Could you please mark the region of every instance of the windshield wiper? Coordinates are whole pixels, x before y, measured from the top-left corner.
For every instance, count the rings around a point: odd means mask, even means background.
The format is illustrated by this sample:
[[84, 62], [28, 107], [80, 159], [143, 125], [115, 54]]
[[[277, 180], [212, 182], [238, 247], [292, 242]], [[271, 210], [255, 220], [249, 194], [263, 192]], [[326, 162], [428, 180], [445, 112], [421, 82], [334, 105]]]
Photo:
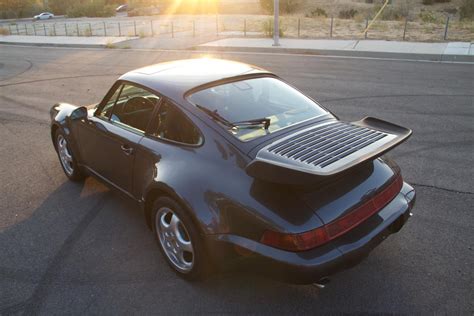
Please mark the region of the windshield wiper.
[[267, 131], [271, 123], [271, 119], [267, 118], [261, 118], [235, 122], [230, 122], [226, 119], [221, 116], [216, 110], [211, 110], [206, 107], [196, 104], [196, 107], [204, 112], [217, 121], [228, 127], [233, 128], [252, 128], [259, 125], [263, 125], [264, 129]]
[[271, 123], [271, 119], [267, 118], [260, 118], [258, 119], [247, 120], [245, 121], [233, 122], [232, 124], [236, 127], [251, 128], [259, 125], [263, 125], [264, 129], [267, 131]]
[[196, 107], [203, 111], [204, 112], [212, 118], [226, 126], [231, 128], [235, 127], [233, 124], [221, 116], [217, 111], [218, 110], [211, 110], [206, 107], [196, 104]]

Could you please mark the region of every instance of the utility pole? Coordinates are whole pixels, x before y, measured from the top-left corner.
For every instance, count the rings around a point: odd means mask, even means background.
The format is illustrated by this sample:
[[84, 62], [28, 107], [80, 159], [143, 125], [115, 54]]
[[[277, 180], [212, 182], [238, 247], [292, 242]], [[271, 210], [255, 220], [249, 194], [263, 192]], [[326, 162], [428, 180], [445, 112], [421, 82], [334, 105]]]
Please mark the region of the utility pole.
[[273, 37], [274, 41], [273, 46], [280, 46], [279, 41], [279, 0], [274, 0], [274, 22]]

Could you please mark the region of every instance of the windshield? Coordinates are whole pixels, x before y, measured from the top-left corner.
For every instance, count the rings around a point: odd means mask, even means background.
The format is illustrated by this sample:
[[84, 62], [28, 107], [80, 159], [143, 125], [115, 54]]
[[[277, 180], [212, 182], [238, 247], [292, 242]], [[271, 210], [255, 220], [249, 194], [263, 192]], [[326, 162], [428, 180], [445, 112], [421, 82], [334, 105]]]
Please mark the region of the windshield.
[[[189, 101], [218, 121], [240, 140], [246, 141], [260, 137], [278, 130], [328, 113], [316, 103], [295, 89], [276, 78], [264, 77], [233, 82], [212, 87], [195, 92], [188, 97]], [[265, 120], [270, 124], [261, 124]]]

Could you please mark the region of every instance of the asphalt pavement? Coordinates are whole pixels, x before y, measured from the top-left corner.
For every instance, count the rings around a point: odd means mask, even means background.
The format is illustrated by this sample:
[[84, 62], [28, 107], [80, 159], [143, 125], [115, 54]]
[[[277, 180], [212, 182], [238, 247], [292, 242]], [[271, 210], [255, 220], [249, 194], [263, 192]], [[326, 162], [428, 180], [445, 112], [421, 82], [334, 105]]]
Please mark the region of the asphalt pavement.
[[152, 233], [147, 229], [141, 213], [132, 203], [90, 177], [82, 184], [70, 183], [63, 174], [50, 139], [48, 111], [54, 102], [63, 101], [75, 104], [88, 104], [99, 101], [120, 74], [138, 67], [169, 60], [200, 56], [195, 52], [178, 52], [5, 46], [0, 48], [0, 314], [132, 314], [237, 313], [274, 314], [361, 313], [474, 314], [473, 278], [474, 256], [474, 64], [464, 64], [404, 61], [358, 58], [338, 58], [282, 54], [215, 52], [213, 56], [248, 62], [272, 70], [317, 100], [345, 120], [357, 120], [365, 116], [375, 116], [413, 129], [414, 133], [410, 140], [390, 153], [401, 166], [405, 180], [413, 184], [418, 194], [415, 215], [399, 233], [388, 238], [359, 266], [335, 275], [326, 289], [280, 283], [249, 273], [221, 273], [204, 282], [190, 283], [179, 279], [168, 267], [159, 252]]

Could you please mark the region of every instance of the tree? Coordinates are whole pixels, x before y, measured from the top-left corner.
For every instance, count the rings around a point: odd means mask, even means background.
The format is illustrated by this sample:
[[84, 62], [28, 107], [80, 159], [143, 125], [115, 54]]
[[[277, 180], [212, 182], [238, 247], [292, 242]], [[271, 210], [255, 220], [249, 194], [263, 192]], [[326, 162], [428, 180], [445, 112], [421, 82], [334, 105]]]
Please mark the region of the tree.
[[48, 3], [50, 9], [53, 13], [58, 15], [62, 14], [66, 14], [67, 10], [68, 10], [73, 7], [73, 5], [77, 2], [81, 2], [83, 1], [67, 0], [49, 0]]
[[15, 16], [13, 17], [24, 17], [30, 15], [38, 6], [38, 5], [36, 0], [0, 0], [0, 11], [5, 12], [12, 12]]
[[460, 18], [464, 20], [464, 19], [469, 20], [474, 20], [474, 1], [472, 0], [463, 0], [463, 3], [461, 4], [460, 11]]

